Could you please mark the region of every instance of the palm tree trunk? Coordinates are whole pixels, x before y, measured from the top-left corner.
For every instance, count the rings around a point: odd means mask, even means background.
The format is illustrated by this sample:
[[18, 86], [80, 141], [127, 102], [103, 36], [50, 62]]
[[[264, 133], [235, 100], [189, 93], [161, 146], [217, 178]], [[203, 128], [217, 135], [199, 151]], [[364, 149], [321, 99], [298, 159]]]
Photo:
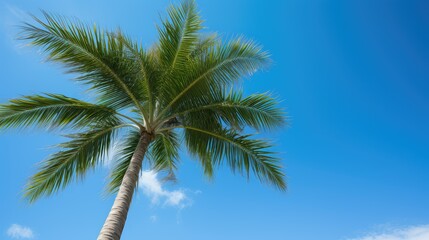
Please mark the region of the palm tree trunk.
[[131, 159], [130, 164], [126, 172], [116, 197], [114, 203], [106, 220], [98, 236], [97, 240], [119, 240], [121, 236], [124, 227], [128, 212], [132, 199], [133, 194], [135, 189], [142, 166], [142, 161], [144, 157], [146, 151], [152, 138], [152, 137], [147, 131], [143, 131], [136, 149]]

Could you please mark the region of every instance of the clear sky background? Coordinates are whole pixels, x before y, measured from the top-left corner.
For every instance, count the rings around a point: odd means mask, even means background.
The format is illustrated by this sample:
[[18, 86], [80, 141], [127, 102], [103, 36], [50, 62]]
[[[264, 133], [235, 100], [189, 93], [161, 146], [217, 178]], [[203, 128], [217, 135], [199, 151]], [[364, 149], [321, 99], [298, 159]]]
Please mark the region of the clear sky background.
[[[253, 78], [244, 82], [246, 93], [272, 91], [283, 100], [281, 104], [288, 112], [291, 126], [269, 134], [275, 141], [288, 177], [289, 190], [284, 194], [253, 179], [249, 181], [234, 175], [226, 168], [219, 169], [213, 182], [206, 181], [199, 166], [185, 154], [178, 173], [179, 183], [160, 186], [152, 174], [147, 179], [147, 188], [141, 189], [134, 200], [122, 239], [183, 240], [187, 239], [226, 240], [238, 239], [343, 240], [350, 239], [381, 240], [393, 235], [405, 240], [429, 240], [429, 6], [429, 1], [396, 0], [324, 0], [219, 0], [215, 1], [199, 0], [198, 4], [208, 31], [217, 31], [226, 37], [241, 34], [257, 41], [272, 53], [274, 63], [269, 71], [257, 73]], [[11, 131], [0, 133], [0, 239], [31, 239], [48, 240], [95, 239], [113, 202], [113, 197], [102, 197], [109, 167], [101, 167], [78, 184], [73, 184], [59, 194], [30, 205], [20, 198], [27, 178], [36, 170], [36, 164], [53, 151], [47, 147], [61, 140], [56, 133], [39, 130]], [[53, 1], [3, 0], [0, 4], [0, 60], [1, 72], [0, 103], [22, 95], [50, 92], [85, 98], [84, 89], [72, 81], [59, 66], [43, 62], [43, 57], [34, 49], [25, 47], [15, 39], [20, 21], [30, 20], [26, 13], [40, 14], [40, 9], [78, 18], [111, 29], [119, 26], [135, 38], [143, 41], [149, 47], [157, 38], [155, 25], [170, 2], [162, 0], [124, 1]], [[177, 194], [187, 197], [177, 202], [172, 201]]]

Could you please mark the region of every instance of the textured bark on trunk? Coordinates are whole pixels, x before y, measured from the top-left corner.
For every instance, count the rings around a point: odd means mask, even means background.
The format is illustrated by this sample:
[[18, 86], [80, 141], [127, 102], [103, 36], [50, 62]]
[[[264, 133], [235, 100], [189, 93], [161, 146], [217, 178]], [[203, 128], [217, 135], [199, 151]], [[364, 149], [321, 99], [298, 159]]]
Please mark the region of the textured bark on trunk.
[[135, 151], [133, 155], [129, 166], [122, 181], [121, 185], [118, 192], [113, 205], [107, 218], [98, 236], [97, 240], [119, 240], [121, 236], [135, 189], [142, 166], [142, 161], [152, 137], [149, 133], [143, 131], [138, 144]]

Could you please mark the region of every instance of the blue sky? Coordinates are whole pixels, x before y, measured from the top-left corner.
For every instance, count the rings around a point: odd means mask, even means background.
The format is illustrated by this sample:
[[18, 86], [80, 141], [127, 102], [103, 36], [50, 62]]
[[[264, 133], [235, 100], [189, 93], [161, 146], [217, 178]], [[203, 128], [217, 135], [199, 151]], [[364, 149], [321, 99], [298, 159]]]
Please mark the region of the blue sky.
[[[344, 1], [266, 0], [204, 1], [198, 1], [208, 31], [216, 31], [227, 37], [241, 34], [258, 42], [271, 52], [274, 63], [268, 71], [259, 73], [243, 83], [246, 93], [272, 91], [283, 100], [281, 104], [288, 112], [291, 126], [269, 134], [275, 141], [288, 177], [289, 190], [284, 194], [253, 180], [248, 181], [224, 168], [219, 169], [213, 182], [206, 181], [199, 166], [185, 154], [178, 173], [179, 183], [160, 186], [154, 175], [149, 174], [146, 183], [134, 200], [122, 239], [214, 239], [373, 240], [395, 239], [410, 240], [429, 239], [429, 98], [429, 1], [353, 0]], [[25, 181], [35, 170], [36, 164], [53, 151], [47, 147], [61, 140], [56, 133], [33, 129], [21, 131], [8, 131], [0, 134], [0, 150], [2, 165], [0, 169], [1, 197], [0, 239], [95, 239], [111, 206], [113, 197], [102, 197], [109, 167], [101, 167], [78, 184], [73, 184], [61, 193], [29, 205], [20, 198]], [[18, 23], [29, 19], [24, 13], [40, 14], [40, 9], [71, 16], [112, 29], [119, 26], [135, 38], [140, 39], [148, 46], [156, 40], [155, 24], [164, 13], [169, 1], [42, 1], [3, 0], [0, 4], [0, 63], [2, 75], [0, 102], [23, 95], [50, 92], [85, 98], [84, 89], [72, 81], [59, 66], [43, 62], [43, 57], [34, 49], [23, 47], [23, 43], [15, 40]]]

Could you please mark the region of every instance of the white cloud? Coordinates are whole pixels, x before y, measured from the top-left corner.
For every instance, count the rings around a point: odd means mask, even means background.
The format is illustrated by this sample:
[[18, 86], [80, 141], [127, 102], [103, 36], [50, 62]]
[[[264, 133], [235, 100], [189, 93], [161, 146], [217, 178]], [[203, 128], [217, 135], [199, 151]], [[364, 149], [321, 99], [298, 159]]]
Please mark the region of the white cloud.
[[[158, 172], [151, 170], [142, 171], [140, 176], [138, 186], [143, 192], [146, 196], [150, 198], [152, 204], [156, 205], [161, 204], [164, 206], [178, 207], [180, 210], [193, 204], [192, 203], [192, 199], [188, 197], [187, 193], [199, 194], [202, 192], [198, 190], [194, 192], [182, 189], [176, 190], [171, 191], [164, 188], [160, 180], [158, 180]], [[119, 143], [120, 144], [115, 144], [110, 147], [103, 159], [103, 164], [108, 170], [112, 169], [114, 165], [114, 161], [118, 159], [118, 154], [123, 146]]]
[[412, 226], [404, 228], [400, 228], [392, 229], [385, 231], [382, 232], [369, 234], [363, 237], [358, 238], [348, 239], [349, 240], [429, 240], [429, 225], [423, 225], [419, 226]]
[[16, 239], [30, 239], [34, 238], [34, 236], [33, 232], [30, 228], [26, 227], [16, 224], [12, 224], [7, 231], [7, 235], [11, 238]]
[[178, 190], [170, 191], [163, 188], [161, 183], [157, 177], [158, 173], [152, 170], [150, 171], [142, 171], [139, 181], [139, 186], [143, 191], [143, 193], [151, 199], [152, 204], [157, 204], [162, 203], [167, 206], [173, 206], [183, 208], [190, 205], [190, 200], [182, 189]]

